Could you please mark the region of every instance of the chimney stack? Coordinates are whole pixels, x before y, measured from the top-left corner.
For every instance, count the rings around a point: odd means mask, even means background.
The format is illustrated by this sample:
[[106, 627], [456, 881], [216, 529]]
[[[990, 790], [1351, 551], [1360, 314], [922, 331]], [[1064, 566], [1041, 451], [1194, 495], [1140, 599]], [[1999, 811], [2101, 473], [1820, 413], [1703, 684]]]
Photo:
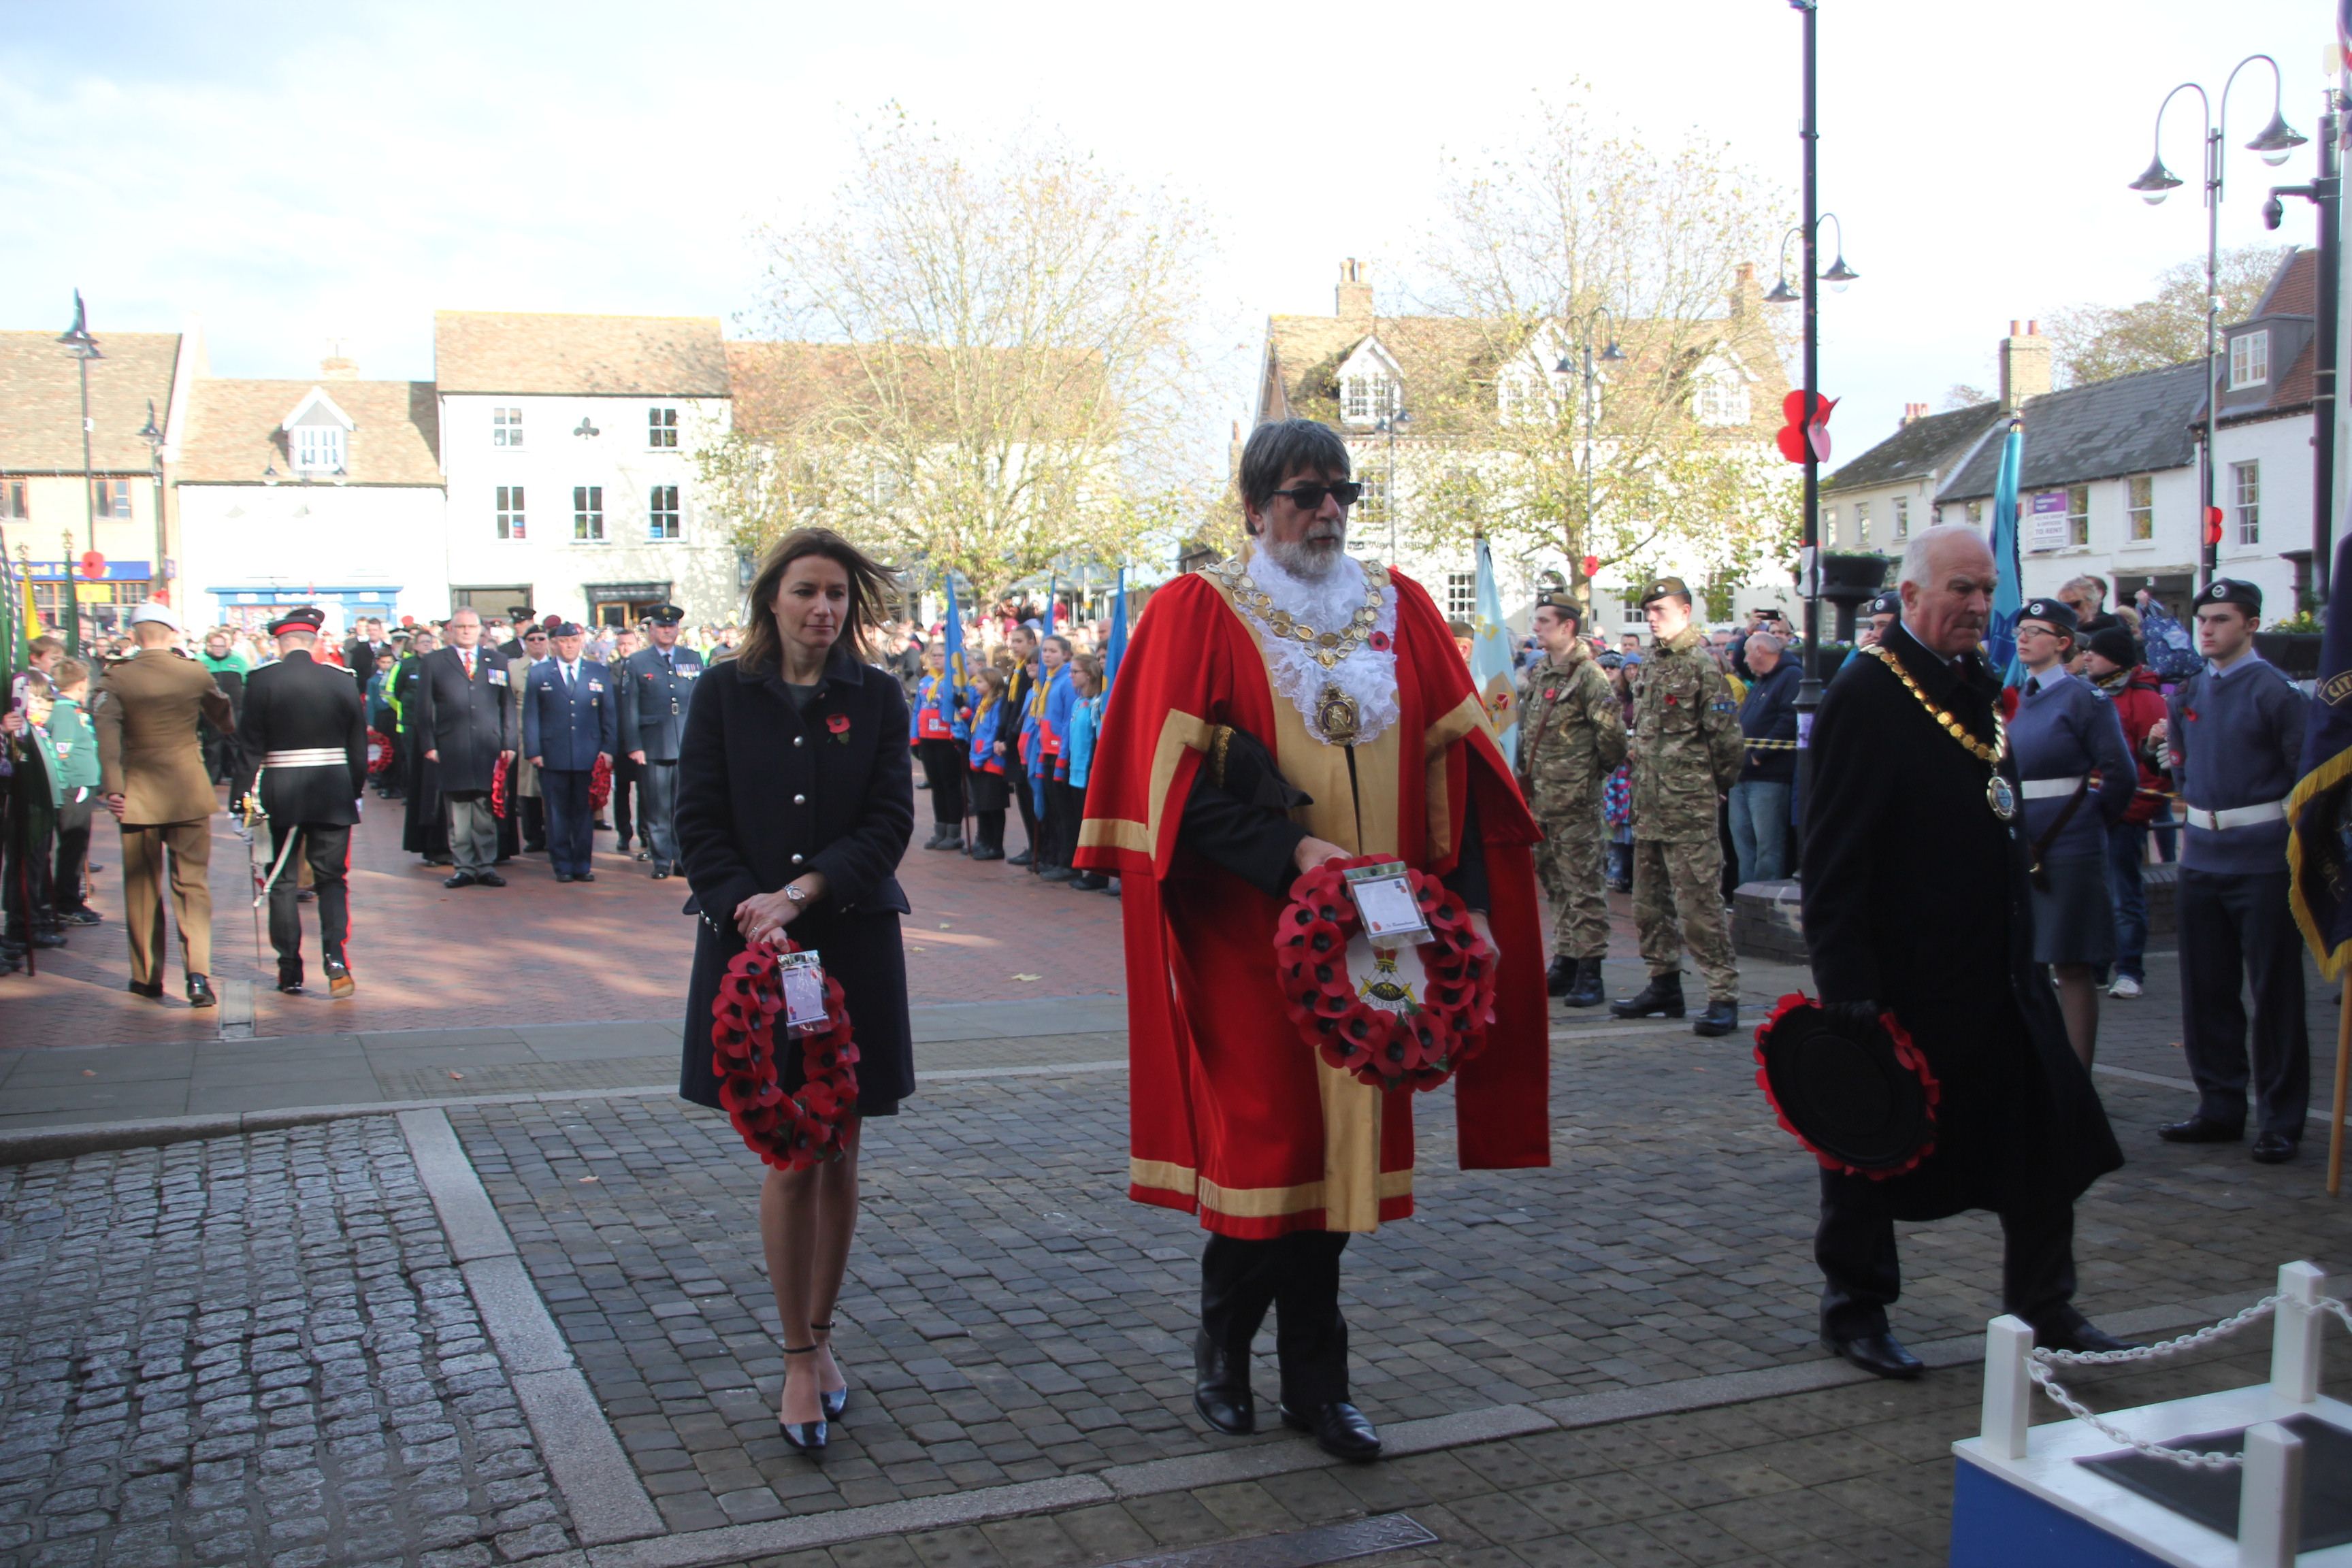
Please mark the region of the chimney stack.
[[2026, 321], [2021, 334], [2019, 322], [2012, 319], [2010, 336], [2003, 340], [1999, 348], [2000, 407], [2002, 412], [2014, 412], [2027, 400], [2051, 392], [2053, 385], [2053, 352], [2049, 341], [2038, 333], [2038, 321]]
[[358, 379], [358, 367], [355, 361], [342, 355], [339, 350], [320, 362], [321, 374], [324, 378], [332, 380], [350, 381]]
[[1357, 259], [1351, 258], [1343, 261], [1340, 267], [1340, 278], [1336, 292], [1336, 314], [1340, 321], [1369, 322], [1372, 316], [1372, 288], [1366, 277], [1366, 269]]
[[1909, 403], [1905, 405], [1905, 411], [1897, 427], [1906, 426], [1927, 416], [1928, 405], [1924, 403]]

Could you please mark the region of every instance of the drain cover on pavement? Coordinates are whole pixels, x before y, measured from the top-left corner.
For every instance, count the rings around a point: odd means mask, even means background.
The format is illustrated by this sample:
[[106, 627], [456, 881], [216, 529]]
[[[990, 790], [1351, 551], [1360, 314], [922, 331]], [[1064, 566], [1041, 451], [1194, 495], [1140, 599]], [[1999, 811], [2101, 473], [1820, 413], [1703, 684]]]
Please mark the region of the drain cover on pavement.
[[1437, 1542], [1437, 1536], [1402, 1512], [1285, 1533], [1223, 1542], [1124, 1561], [1109, 1568], [1307, 1568]]

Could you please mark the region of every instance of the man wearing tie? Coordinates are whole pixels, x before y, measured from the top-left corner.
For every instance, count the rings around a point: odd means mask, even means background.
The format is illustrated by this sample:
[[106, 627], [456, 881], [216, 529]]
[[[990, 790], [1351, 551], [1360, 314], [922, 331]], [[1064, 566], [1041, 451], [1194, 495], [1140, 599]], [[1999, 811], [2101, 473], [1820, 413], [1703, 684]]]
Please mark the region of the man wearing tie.
[[460, 606], [446, 623], [450, 645], [425, 656], [414, 688], [425, 761], [436, 768], [437, 788], [446, 805], [449, 848], [455, 868], [445, 887], [504, 886], [504, 879], [493, 869], [497, 850], [496, 823], [490, 796], [499, 763], [514, 756], [509, 717], [509, 673], [505, 660], [480, 647], [481, 622], [475, 609]]
[[530, 669], [524, 706], [524, 753], [540, 773], [551, 859], [557, 882], [593, 881], [591, 777], [600, 755], [608, 762], [616, 746], [617, 725], [607, 666], [582, 659], [584, 628], [567, 620], [554, 629], [554, 654]]
[[614, 668], [619, 700], [620, 733], [632, 761], [643, 764], [637, 820], [656, 879], [681, 870], [674, 824], [677, 760], [687, 711], [704, 663], [698, 652], [678, 643], [683, 609], [667, 603], [648, 612], [650, 645]]

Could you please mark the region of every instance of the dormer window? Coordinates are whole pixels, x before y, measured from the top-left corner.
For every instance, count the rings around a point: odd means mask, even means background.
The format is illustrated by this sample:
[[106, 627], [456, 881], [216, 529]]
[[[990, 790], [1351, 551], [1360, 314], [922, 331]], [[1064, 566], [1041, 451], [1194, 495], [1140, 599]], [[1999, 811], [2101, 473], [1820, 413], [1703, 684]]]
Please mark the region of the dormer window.
[[347, 467], [349, 436], [354, 427], [353, 423], [322, 389], [314, 386], [280, 424], [293, 472], [306, 478], [340, 476]]
[[1750, 424], [1752, 409], [1748, 389], [1743, 381], [1727, 373], [1706, 376], [1699, 382], [1694, 395], [1693, 415], [1698, 424], [1712, 426], [1736, 426]]
[[1396, 383], [1387, 376], [1376, 374], [1356, 374], [1344, 378], [1342, 384], [1342, 417], [1350, 424], [1370, 424], [1391, 416], [1396, 407]]
[[2230, 340], [2230, 386], [2232, 391], [2263, 384], [2268, 381], [2269, 331], [2265, 329], [2241, 333]]
[[331, 473], [345, 467], [345, 433], [341, 427], [330, 426], [302, 426], [294, 431], [294, 466], [299, 472]]

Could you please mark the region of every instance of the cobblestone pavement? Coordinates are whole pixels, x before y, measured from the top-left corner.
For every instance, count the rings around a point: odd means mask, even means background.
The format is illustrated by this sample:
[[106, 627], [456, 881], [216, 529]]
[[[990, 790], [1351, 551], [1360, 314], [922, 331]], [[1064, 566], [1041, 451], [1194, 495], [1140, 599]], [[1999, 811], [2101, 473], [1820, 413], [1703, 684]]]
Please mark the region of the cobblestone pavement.
[[273, 1568], [402, 1563], [456, 1568], [547, 1555], [572, 1544], [566, 1518], [394, 1123], [376, 1119], [0, 1171], [0, 1563], [11, 1568], [169, 1568], [181, 1563], [268, 1563]]

